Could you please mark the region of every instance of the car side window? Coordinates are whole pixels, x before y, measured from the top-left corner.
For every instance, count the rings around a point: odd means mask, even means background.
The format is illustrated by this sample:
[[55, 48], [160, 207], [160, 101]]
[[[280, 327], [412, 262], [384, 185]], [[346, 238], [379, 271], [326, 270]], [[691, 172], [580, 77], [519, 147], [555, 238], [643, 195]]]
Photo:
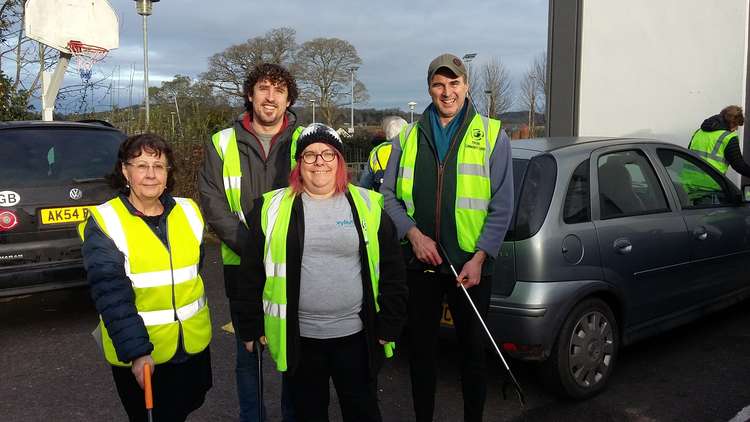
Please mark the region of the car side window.
[[572, 174], [568, 187], [564, 202], [563, 213], [563, 219], [566, 224], [572, 224], [590, 221], [590, 192], [589, 169], [589, 161], [585, 160], [576, 167]]
[[657, 149], [657, 155], [666, 169], [678, 196], [680, 204], [684, 209], [731, 205], [731, 197], [725, 189], [723, 181], [720, 176], [709, 170], [708, 165], [699, 159], [678, 151], [667, 149]]
[[653, 213], [669, 211], [664, 190], [661, 185], [652, 166], [641, 150], [627, 150], [607, 154], [600, 156], [597, 163], [599, 190], [600, 215], [602, 219]]

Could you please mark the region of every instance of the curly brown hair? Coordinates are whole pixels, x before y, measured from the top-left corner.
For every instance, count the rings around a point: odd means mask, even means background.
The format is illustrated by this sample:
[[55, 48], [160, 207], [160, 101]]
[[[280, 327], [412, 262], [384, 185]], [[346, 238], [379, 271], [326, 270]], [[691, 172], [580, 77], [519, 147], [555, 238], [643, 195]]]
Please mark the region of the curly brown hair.
[[299, 95], [298, 88], [295, 79], [289, 71], [280, 65], [271, 63], [261, 63], [253, 68], [248, 74], [243, 84], [243, 93], [245, 101], [245, 109], [252, 114], [252, 103], [248, 98], [253, 92], [254, 87], [259, 81], [268, 80], [273, 84], [277, 84], [286, 86], [288, 92], [289, 108], [294, 104]]
[[726, 107], [722, 110], [720, 114], [721, 116], [729, 126], [731, 128], [744, 125], [744, 120], [743, 111], [742, 107], [735, 105], [731, 105]]
[[176, 170], [173, 150], [165, 139], [153, 133], [146, 133], [138, 135], [130, 136], [121, 144], [118, 153], [118, 159], [114, 166], [113, 172], [106, 177], [111, 187], [126, 195], [129, 194], [130, 189], [122, 172], [122, 165], [139, 156], [144, 152], [153, 153], [158, 157], [165, 155], [166, 161], [169, 168], [167, 179], [165, 192], [171, 192], [175, 184], [175, 179], [174, 174]]

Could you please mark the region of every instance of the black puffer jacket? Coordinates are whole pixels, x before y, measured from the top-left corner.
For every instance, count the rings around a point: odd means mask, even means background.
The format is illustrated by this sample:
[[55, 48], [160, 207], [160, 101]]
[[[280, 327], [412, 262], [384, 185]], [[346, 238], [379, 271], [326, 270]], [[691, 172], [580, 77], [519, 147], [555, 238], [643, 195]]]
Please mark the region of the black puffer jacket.
[[[735, 135], [730, 138], [724, 151], [725, 158], [733, 170], [746, 177], [750, 177], [750, 167], [745, 161], [742, 155], [739, 143], [738, 136]], [[706, 132], [711, 132], [720, 130], [725, 131], [729, 131], [730, 129], [726, 121], [718, 114], [705, 119], [701, 125], [700, 130]]]
[[[383, 210], [378, 234], [380, 253], [379, 295], [376, 299], [381, 310], [376, 314], [369, 274], [369, 270], [362, 230], [359, 224], [355, 224], [359, 236], [363, 289], [363, 302], [360, 314], [368, 344], [369, 366], [371, 375], [376, 375], [384, 360], [383, 348], [379, 345], [378, 340], [396, 341], [406, 321], [408, 288], [406, 282], [405, 265], [401, 255], [395, 227], [387, 214]], [[263, 322], [262, 292], [265, 284], [265, 271], [263, 261], [264, 237], [261, 227], [262, 198], [259, 198], [247, 218], [250, 234], [243, 249], [241, 268], [246, 277], [228, 290], [234, 325], [243, 341], [255, 340], [264, 335]], [[299, 335], [298, 312], [302, 253], [304, 241], [304, 219], [302, 199], [298, 196], [294, 201], [287, 239], [287, 341], [287, 360], [289, 374], [294, 373], [299, 360]], [[355, 223], [360, 221], [351, 197], [347, 191], [346, 196], [350, 204]]]

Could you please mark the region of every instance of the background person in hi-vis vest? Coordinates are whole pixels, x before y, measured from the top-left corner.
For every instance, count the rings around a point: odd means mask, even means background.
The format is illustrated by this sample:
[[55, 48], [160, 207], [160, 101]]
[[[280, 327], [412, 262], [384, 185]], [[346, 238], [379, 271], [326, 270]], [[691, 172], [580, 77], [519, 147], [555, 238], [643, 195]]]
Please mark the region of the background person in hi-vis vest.
[[297, 146], [297, 166], [290, 175], [290, 187], [267, 193], [257, 202], [248, 218], [250, 234], [242, 256], [243, 286], [233, 290], [229, 306], [240, 316], [236, 327], [242, 339], [251, 343], [259, 341], [266, 344], [278, 370], [283, 372], [299, 421], [329, 421], [329, 383], [332, 378], [345, 422], [382, 421], [377, 400], [377, 375], [385, 357], [393, 356], [393, 343], [400, 334], [406, 320], [407, 290], [404, 266], [395, 229], [390, 219], [382, 209], [382, 195], [349, 183], [340, 138], [333, 129], [321, 124], [312, 124], [303, 131]]
[[[467, 96], [469, 89], [466, 67], [459, 58], [451, 54], [441, 54], [430, 63], [427, 74], [428, 91], [432, 100], [419, 121], [405, 127], [394, 141], [381, 192], [385, 199], [385, 209], [398, 229], [399, 237], [408, 240], [403, 250], [406, 261], [409, 290], [409, 351], [413, 399], [417, 421], [432, 421], [435, 395], [437, 339], [443, 296], [447, 297], [461, 350], [461, 374], [465, 421], [481, 421], [486, 394], [485, 335], [469, 304], [455, 286], [458, 281], [464, 284], [481, 314], [485, 316], [488, 312], [494, 257], [498, 254], [510, 221], [513, 209], [513, 188], [510, 141], [501, 128], [500, 121], [480, 116]], [[459, 273], [457, 280], [441, 255], [439, 244], [443, 246]]]
[[[204, 147], [205, 154], [204, 163], [198, 181], [201, 205], [208, 223], [222, 242], [221, 248], [226, 292], [231, 297], [232, 291], [244, 277], [239, 268], [240, 241], [248, 236], [245, 214], [252, 211], [253, 201], [267, 191], [287, 186], [289, 173], [294, 163], [293, 146], [302, 128], [295, 128], [296, 118], [290, 109], [298, 97], [298, 90], [294, 77], [280, 65], [266, 63], [257, 66], [248, 73], [243, 85], [246, 111], [238, 117], [233, 126], [214, 134]], [[237, 337], [236, 378], [241, 422], [257, 421], [259, 411], [257, 395], [258, 382], [257, 357], [254, 350], [248, 350]], [[284, 392], [282, 390], [282, 412], [284, 422], [294, 422], [293, 411]]]
[[120, 147], [113, 174], [109, 178], [112, 186], [120, 192], [115, 198], [91, 209], [89, 218], [79, 225], [79, 233], [83, 239], [82, 254], [92, 297], [100, 317], [98, 333], [105, 358], [111, 366], [115, 384], [123, 405], [131, 421], [145, 421], [143, 374], [145, 363], [149, 364], [153, 375], [154, 419], [183, 422], [190, 413], [200, 407], [212, 383], [209, 343], [211, 338], [211, 321], [200, 270], [203, 254], [203, 219], [197, 205], [191, 199], [172, 197], [169, 193], [174, 184], [173, 153], [166, 141], [157, 135], [143, 134], [127, 138]]
[[375, 144], [369, 155], [368, 162], [359, 180], [358, 185], [367, 189], [378, 191], [382, 183], [387, 163], [390, 156], [391, 148], [391, 140], [398, 135], [402, 127], [407, 124], [406, 120], [398, 116], [385, 116], [382, 121], [382, 129], [386, 140], [374, 140]]
[[738, 173], [746, 177], [750, 177], [750, 167], [743, 158], [737, 132], [738, 127], [744, 125], [743, 109], [735, 104], [723, 108], [720, 113], [704, 120], [700, 127], [693, 135], [688, 147], [724, 175], [730, 166]]

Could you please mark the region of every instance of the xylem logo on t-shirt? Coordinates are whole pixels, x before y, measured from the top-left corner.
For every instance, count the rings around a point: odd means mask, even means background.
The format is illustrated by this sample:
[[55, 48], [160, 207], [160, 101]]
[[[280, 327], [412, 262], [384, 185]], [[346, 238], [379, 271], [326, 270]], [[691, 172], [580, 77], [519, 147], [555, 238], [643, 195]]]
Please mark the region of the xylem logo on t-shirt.
[[338, 227], [345, 227], [353, 225], [353, 220], [338, 220], [340, 221], [336, 221], [337, 228]]

